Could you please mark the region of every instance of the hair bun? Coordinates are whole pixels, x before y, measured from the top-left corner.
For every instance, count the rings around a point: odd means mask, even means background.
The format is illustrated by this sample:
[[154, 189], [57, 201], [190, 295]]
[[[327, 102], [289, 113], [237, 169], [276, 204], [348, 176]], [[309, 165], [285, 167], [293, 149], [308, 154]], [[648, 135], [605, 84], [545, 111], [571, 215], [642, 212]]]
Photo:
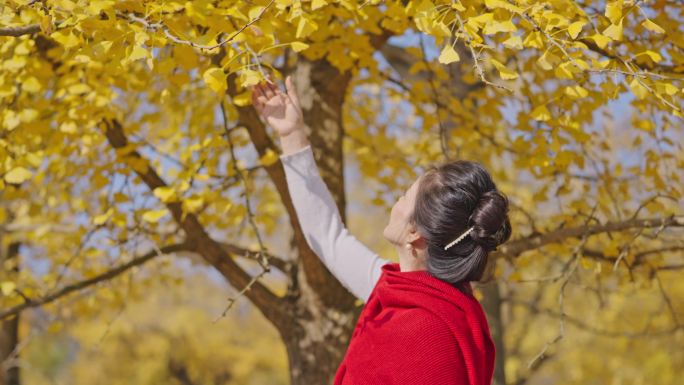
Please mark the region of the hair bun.
[[508, 196], [495, 189], [486, 192], [481, 196], [471, 216], [471, 222], [474, 228], [470, 235], [474, 240], [478, 244], [487, 251], [491, 251], [496, 250], [497, 246], [507, 240], [510, 236], [510, 224], [508, 216]]

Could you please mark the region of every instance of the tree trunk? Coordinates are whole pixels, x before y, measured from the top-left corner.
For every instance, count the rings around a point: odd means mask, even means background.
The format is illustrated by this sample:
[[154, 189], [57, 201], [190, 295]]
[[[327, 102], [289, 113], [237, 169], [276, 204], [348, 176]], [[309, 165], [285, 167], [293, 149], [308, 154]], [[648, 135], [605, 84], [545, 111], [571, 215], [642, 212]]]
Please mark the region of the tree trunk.
[[289, 324], [279, 326], [279, 331], [286, 348], [289, 362], [291, 385], [299, 385], [318, 384], [327, 385], [332, 384], [336, 372], [346, 352], [355, 325], [362, 310], [361, 306], [350, 309], [346, 311], [323, 306], [320, 299], [310, 286], [304, 284], [296, 301], [292, 302], [291, 309], [293, 317], [288, 320]]
[[503, 301], [502, 301], [499, 281], [492, 276], [497, 261], [490, 256], [490, 260], [488, 264], [488, 269], [483, 278], [482, 283], [478, 283], [478, 286], [482, 292], [483, 296], [481, 303], [487, 317], [492, 337], [494, 341], [496, 352], [495, 367], [492, 381], [492, 385], [506, 385], [505, 366], [505, 361], [504, 328], [501, 309]]
[[[19, 342], [19, 333], [18, 335], [20, 315], [19, 315], [0, 321], [0, 385], [20, 385], [20, 369], [16, 362], [19, 356], [14, 354]], [[9, 278], [13, 281], [19, 270], [18, 252], [20, 243], [14, 242], [9, 245], [6, 255], [0, 255], [0, 266], [4, 266], [7, 263], [15, 263], [11, 270], [3, 273], [0, 278]]]

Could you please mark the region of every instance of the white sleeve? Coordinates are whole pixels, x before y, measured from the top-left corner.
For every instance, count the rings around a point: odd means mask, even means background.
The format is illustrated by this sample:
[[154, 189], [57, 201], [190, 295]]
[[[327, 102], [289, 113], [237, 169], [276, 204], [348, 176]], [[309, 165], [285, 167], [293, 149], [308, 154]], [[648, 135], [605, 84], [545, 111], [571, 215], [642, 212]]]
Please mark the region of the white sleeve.
[[288, 187], [298, 219], [308, 245], [319, 257], [332, 274], [355, 296], [366, 302], [381, 273], [381, 266], [392, 261], [381, 258], [363, 244], [345, 228], [332, 195], [321, 177], [315, 162], [311, 145], [307, 146], [298, 152], [280, 156], [285, 172]]

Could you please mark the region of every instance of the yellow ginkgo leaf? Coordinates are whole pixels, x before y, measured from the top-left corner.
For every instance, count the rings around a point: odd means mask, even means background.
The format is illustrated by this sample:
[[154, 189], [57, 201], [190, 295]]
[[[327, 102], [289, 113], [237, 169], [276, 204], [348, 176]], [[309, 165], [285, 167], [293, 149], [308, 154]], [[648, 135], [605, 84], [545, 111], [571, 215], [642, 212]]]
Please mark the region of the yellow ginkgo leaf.
[[526, 47], [535, 48], [539, 48], [539, 49], [544, 47], [544, 41], [543, 41], [541, 33], [538, 31], [533, 31], [528, 34], [525, 38], [523, 42], [524, 46]]
[[589, 270], [592, 268], [593, 264], [592, 260], [590, 258], [583, 256], [580, 259], [580, 263], [583, 268], [587, 270]]
[[42, 87], [40, 83], [37, 78], [36, 78], [32, 76], [28, 78], [21, 85], [22, 89], [30, 93], [34, 93], [40, 91]]
[[557, 59], [557, 57], [556, 57], [547, 50], [536, 61], [539, 66], [545, 70], [549, 71], [553, 69], [554, 68], [551, 62], [551, 60]]
[[642, 26], [648, 30], [649, 30], [656, 33], [661, 34], [665, 33], [665, 30], [657, 24], [650, 20], [651, 19], [647, 19], [641, 23]]
[[602, 49], [606, 47], [606, 45], [610, 42], [609, 38], [600, 34], [595, 34], [590, 36], [587, 38], [594, 40], [598, 47]]
[[318, 29], [318, 24], [312, 20], [305, 16], [301, 16], [298, 24], [296, 33], [295, 37], [299, 39], [305, 37], [309, 35]]
[[240, 77], [241, 83], [243, 87], [249, 87], [258, 84], [261, 80], [260, 72], [252, 70], [246, 69], [242, 71], [241, 72]]
[[213, 67], [204, 72], [203, 77], [206, 84], [214, 91], [219, 95], [224, 94], [227, 88], [226, 81], [226, 76], [224, 72], [221, 68]]
[[90, 91], [91, 89], [87, 84], [83, 83], [77, 83], [79, 84], [74, 84], [68, 87], [66, 91], [72, 94], [76, 95], [86, 93]]
[[67, 31], [58, 31], [53, 33], [49, 36], [53, 39], [64, 46], [66, 49], [72, 48], [78, 46], [81, 42], [79, 38], [70, 31], [67, 35]]
[[612, 24], [604, 30], [602, 34], [607, 37], [615, 41], [621, 41], [623, 36], [623, 28], [621, 20], [618, 24]]
[[518, 13], [522, 13], [523, 9], [508, 2], [509, 1], [501, 0], [485, 0], [485, 3], [486, 7], [491, 9], [500, 8], [506, 9], [512, 12]]
[[11, 281], [4, 281], [0, 283], [0, 292], [5, 296], [12, 294], [12, 293], [16, 287], [15, 283]]
[[623, 0], [614, 0], [610, 1], [607, 1], [606, 4], [605, 16], [613, 23], [617, 23], [622, 17]]
[[588, 91], [582, 87], [578, 85], [574, 85], [576, 86], [570, 86], [565, 88], [565, 94], [569, 96], [574, 99], [578, 99], [586, 97], [588, 95]]
[[177, 200], [176, 192], [175, 191], [172, 187], [165, 186], [163, 187], [158, 187], [153, 190], [153, 194], [161, 201], [165, 203], [170, 202]]
[[647, 50], [645, 51], [640, 53], [635, 56], [646, 55], [652, 60], [656, 63], [660, 62], [663, 59], [661, 55], [658, 53], [651, 50]]
[[39, 117], [39, 113], [37, 110], [30, 108], [26, 108], [19, 113], [18, 116], [21, 122], [27, 123], [35, 120]]
[[499, 21], [492, 21], [486, 24], [483, 29], [483, 33], [487, 35], [495, 34], [501, 32], [513, 32], [517, 30], [517, 27], [509, 20], [501, 22]]
[[516, 72], [509, 69], [503, 64], [494, 59], [491, 59], [492, 64], [496, 67], [499, 72], [501, 78], [505, 80], [515, 79], [519, 76]]
[[256, 19], [262, 12], [264, 10], [265, 6], [254, 6], [249, 9], [248, 14], [249, 19], [252, 20]]
[[460, 12], [462, 12], [466, 10], [466, 8], [461, 4], [459, 0], [454, 0], [456, 1], [452, 1], [451, 5], [451, 9], [452, 8]]
[[234, 105], [239, 106], [246, 106], [250, 104], [251, 102], [251, 91], [248, 90], [239, 94], [235, 95], [232, 99]]
[[323, 7], [328, 4], [328, 1], [326, 0], [312, 0], [311, 5], [311, 10], [315, 10], [319, 8]]
[[460, 57], [451, 44], [447, 44], [442, 50], [439, 56], [438, 61], [443, 64], [448, 64], [454, 62], [460, 61]]
[[585, 21], [576, 21], [571, 24], [568, 28], [568, 33], [572, 39], [576, 39], [583, 27], [586, 23]]
[[32, 172], [23, 167], [16, 167], [11, 170], [4, 175], [4, 179], [7, 183], [18, 184], [22, 183], [32, 177]]
[[279, 160], [279, 155], [274, 151], [270, 148], [268, 148], [263, 156], [261, 156], [259, 160], [260, 164], [264, 165], [265, 166], [269, 166], [275, 163]]
[[136, 45], [131, 52], [127, 59], [130, 63], [131, 62], [144, 58], [152, 57], [151, 56], [148, 50], [147, 50], [141, 46]]
[[183, 201], [183, 205], [184, 211], [190, 212], [193, 213], [197, 212], [202, 206], [204, 204], [204, 200], [200, 197], [194, 196], [196, 197], [191, 197]]
[[676, 87], [670, 83], [662, 82], [657, 82], [656, 85], [656, 90], [660, 93], [664, 93], [668, 95], [668, 96], [672, 96], [676, 94], [678, 91], [677, 87]]
[[572, 63], [570, 62], [565, 62], [555, 67], [554, 74], [560, 79], [573, 79], [574, 77], [573, 73], [571, 69], [572, 67]]
[[49, 35], [52, 33], [53, 29], [52, 16], [50, 15], [42, 15], [40, 19], [40, 26], [41, 30], [44, 34]]
[[64, 122], [59, 126], [59, 130], [64, 133], [71, 134], [76, 133], [78, 128], [75, 122], [71, 121], [67, 121], [69, 122]]
[[634, 77], [630, 83], [629, 84], [630, 88], [635, 95], [638, 99], [643, 99], [647, 97], [648, 93], [648, 89], [640, 82], [638, 78]]
[[93, 224], [94, 224], [98, 226], [104, 224], [112, 215], [114, 211], [111, 207], [104, 213], [96, 216], [92, 218]]
[[540, 105], [533, 110], [530, 115], [533, 119], [540, 121], [547, 121], [551, 119], [551, 115], [549, 110], [547, 109], [546, 105]]
[[310, 46], [307, 44], [302, 42], [296, 41], [294, 42], [292, 42], [291, 45], [292, 49], [296, 52], [300, 52], [308, 48]]
[[502, 43], [505, 47], [519, 50], [523, 48], [523, 45], [521, 37], [516, 35], [513, 35], [506, 40]]
[[147, 222], [153, 223], [157, 223], [160, 219], [166, 215], [168, 211], [166, 209], [163, 209], [159, 210], [153, 210], [147, 211], [142, 215], [142, 219]]
[[655, 125], [652, 121], [644, 119], [641, 119], [634, 122], [634, 127], [647, 132], [653, 131], [655, 127]]

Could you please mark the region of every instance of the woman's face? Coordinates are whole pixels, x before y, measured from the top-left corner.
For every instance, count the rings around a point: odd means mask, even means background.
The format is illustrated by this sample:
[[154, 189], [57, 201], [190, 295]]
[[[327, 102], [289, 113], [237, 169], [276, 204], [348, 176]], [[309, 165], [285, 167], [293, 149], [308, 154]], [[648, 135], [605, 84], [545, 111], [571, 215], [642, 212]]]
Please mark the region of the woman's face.
[[415, 201], [420, 181], [420, 177], [418, 177], [405, 193], [404, 195], [399, 198], [393, 206], [391, 210], [389, 222], [383, 231], [383, 236], [393, 244], [400, 245], [406, 241], [408, 233], [416, 230], [409, 222], [409, 217], [413, 212], [415, 205]]

